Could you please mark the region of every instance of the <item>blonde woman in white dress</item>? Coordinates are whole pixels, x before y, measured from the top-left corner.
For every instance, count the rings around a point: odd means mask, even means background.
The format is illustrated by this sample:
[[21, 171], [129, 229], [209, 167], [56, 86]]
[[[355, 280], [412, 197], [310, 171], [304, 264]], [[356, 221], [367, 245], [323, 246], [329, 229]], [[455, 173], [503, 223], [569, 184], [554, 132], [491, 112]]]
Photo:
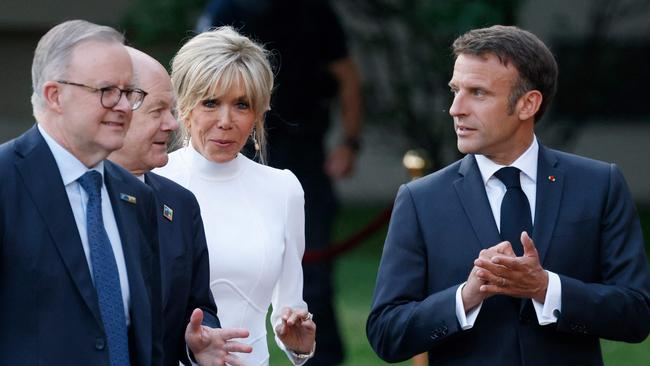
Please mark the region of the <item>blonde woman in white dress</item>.
[[178, 51], [172, 63], [172, 81], [178, 100], [178, 108], [185, 135], [185, 146], [170, 154], [168, 164], [154, 172], [174, 180], [194, 193], [200, 205], [208, 244], [211, 272], [211, 288], [218, 307], [218, 314], [223, 328], [245, 328], [251, 335], [240, 342], [252, 345], [252, 353], [238, 355], [242, 363], [249, 366], [269, 364], [266, 336], [265, 320], [270, 304], [272, 307], [271, 320], [277, 344], [295, 365], [300, 365], [312, 356], [315, 349], [315, 325], [302, 298], [303, 282], [301, 262], [304, 250], [304, 200], [302, 188], [296, 177], [289, 170], [279, 170], [254, 162], [240, 153], [247, 141], [252, 138], [259, 153], [264, 154], [264, 114], [269, 109], [273, 75], [264, 49], [227, 26], [196, 35]]

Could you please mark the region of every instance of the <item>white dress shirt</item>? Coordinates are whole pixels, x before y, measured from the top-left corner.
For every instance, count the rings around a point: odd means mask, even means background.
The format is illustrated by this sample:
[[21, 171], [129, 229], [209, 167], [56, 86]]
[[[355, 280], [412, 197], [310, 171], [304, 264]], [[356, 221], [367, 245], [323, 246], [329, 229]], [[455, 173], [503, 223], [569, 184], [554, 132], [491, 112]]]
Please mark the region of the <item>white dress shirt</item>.
[[123, 249], [110, 199], [103, 178], [104, 170], [103, 161], [89, 169], [80, 161], [51, 137], [39, 124], [38, 129], [52, 152], [62, 178], [74, 217], [88, 265], [92, 281], [94, 282], [86, 224], [86, 211], [88, 199], [88, 195], [76, 180], [89, 170], [97, 170], [102, 176], [101, 199], [103, 222], [110, 241], [117, 265], [127, 326], [130, 324], [129, 308], [130, 300], [130, 293]]
[[[521, 170], [520, 179], [521, 187], [529, 202], [533, 225], [535, 220], [537, 170], [539, 145], [535, 136], [531, 146], [509, 166], [515, 167]], [[506, 186], [493, 174], [505, 166], [497, 164], [483, 155], [475, 155], [475, 156], [485, 187], [488, 199], [497, 227], [500, 232], [500, 214], [501, 204], [507, 190]], [[553, 314], [555, 310], [561, 311], [561, 283], [558, 275], [547, 270], [549, 281], [546, 296], [543, 304], [533, 299], [534, 308], [540, 325], [545, 325], [557, 322], [557, 317]], [[462, 299], [461, 291], [465, 284], [464, 283], [456, 290], [456, 315], [463, 330], [472, 328], [481, 309], [482, 303], [465, 313]]]

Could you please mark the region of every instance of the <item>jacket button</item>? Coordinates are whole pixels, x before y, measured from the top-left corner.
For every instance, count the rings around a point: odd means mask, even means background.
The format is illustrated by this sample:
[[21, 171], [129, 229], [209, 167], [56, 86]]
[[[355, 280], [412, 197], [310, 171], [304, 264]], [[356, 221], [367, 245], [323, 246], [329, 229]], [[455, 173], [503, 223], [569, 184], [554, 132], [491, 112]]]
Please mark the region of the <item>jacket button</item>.
[[105, 340], [102, 338], [96, 338], [95, 344], [95, 348], [98, 350], [103, 350], [105, 347]]

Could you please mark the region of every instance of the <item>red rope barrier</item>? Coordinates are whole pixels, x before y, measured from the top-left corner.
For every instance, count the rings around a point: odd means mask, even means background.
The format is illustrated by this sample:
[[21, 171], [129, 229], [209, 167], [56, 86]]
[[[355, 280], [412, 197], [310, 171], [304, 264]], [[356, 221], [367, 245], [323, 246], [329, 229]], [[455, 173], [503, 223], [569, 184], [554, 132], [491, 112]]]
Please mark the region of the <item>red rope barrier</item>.
[[303, 257], [303, 263], [312, 263], [331, 260], [350, 250], [359, 246], [363, 241], [383, 227], [389, 222], [393, 206], [391, 205], [382, 211], [363, 228], [345, 240], [335, 243], [326, 249], [306, 251]]

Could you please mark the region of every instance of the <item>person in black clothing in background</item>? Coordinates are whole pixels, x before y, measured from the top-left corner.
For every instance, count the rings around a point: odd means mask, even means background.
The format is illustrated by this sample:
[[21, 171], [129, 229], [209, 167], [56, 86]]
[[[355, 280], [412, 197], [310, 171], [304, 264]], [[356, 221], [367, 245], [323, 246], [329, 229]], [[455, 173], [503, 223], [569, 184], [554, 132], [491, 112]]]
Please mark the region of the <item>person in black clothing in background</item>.
[[[343, 31], [335, 13], [328, 2], [314, 0], [306, 1], [260, 0], [253, 4], [246, 0], [211, 0], [197, 24], [197, 30], [202, 31], [214, 26], [231, 25], [244, 34], [263, 43], [272, 53], [277, 85], [266, 120], [268, 150], [265, 162], [272, 167], [291, 170], [298, 178], [305, 191], [306, 251], [326, 249], [330, 242], [330, 233], [338, 203], [331, 182], [349, 176], [353, 171], [360, 145], [362, 110], [359, 73], [348, 52]], [[332, 262], [304, 263], [304, 298], [318, 322], [316, 355], [306, 363], [311, 366], [340, 364], [345, 356], [333, 306]], [[330, 126], [330, 111], [332, 102], [338, 97], [340, 104], [340, 118], [343, 135], [339, 145], [327, 153], [325, 144], [326, 134]]]

